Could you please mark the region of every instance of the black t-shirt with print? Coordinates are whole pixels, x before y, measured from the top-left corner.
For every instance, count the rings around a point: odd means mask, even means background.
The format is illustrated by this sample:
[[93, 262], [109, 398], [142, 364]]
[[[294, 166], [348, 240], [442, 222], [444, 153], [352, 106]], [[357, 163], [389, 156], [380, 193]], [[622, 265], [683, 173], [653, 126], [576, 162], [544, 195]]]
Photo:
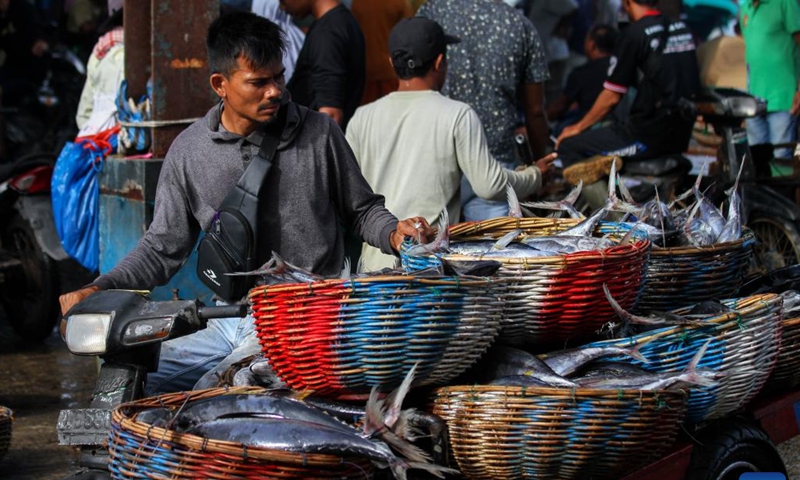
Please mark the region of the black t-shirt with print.
[[355, 18], [345, 6], [339, 5], [326, 13], [312, 24], [298, 57], [294, 73], [287, 87], [296, 103], [318, 111], [319, 107], [335, 107], [343, 110], [344, 117], [343, 130], [358, 106], [362, 96], [365, 80], [365, 47], [363, 35]]
[[688, 141], [688, 137], [677, 139], [672, 136], [680, 132], [687, 132], [686, 126], [694, 120], [677, 112], [679, 99], [692, 99], [700, 92], [699, 72], [694, 42], [690, 31], [682, 21], [671, 22], [661, 15], [648, 15], [631, 24], [624, 32], [610, 61], [610, 69], [604, 87], [615, 92], [624, 93], [632, 86], [638, 90], [631, 107], [627, 126], [636, 139], [648, 145], [662, 145], [669, 142]]
[[582, 115], [588, 112], [603, 89], [603, 85], [609, 70], [610, 57], [604, 57], [598, 59], [592, 60], [583, 65], [575, 68], [568, 77], [564, 92], [568, 103], [577, 102], [579, 111]]

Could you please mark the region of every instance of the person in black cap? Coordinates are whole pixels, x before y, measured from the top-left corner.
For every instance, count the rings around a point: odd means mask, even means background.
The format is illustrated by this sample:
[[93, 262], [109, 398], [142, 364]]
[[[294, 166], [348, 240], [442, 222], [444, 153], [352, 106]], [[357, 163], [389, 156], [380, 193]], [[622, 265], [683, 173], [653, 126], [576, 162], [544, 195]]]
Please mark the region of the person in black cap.
[[[388, 44], [391, 62], [400, 82], [398, 90], [357, 110], [345, 134], [364, 175], [374, 191], [385, 196], [387, 207], [401, 216], [409, 211], [434, 222], [445, 208], [450, 220], [456, 223], [460, 217], [460, 183], [463, 172], [481, 198], [504, 199], [507, 181], [521, 198], [538, 190], [552, 168], [554, 153], [519, 172], [505, 170], [490, 154], [483, 128], [475, 111], [467, 104], [447, 98], [439, 93], [445, 83], [447, 72], [447, 45], [459, 42], [458, 38], [446, 35], [440, 25], [429, 19], [418, 17], [400, 21], [391, 32]], [[365, 270], [377, 270], [394, 264], [395, 259], [366, 244], [362, 251]]]

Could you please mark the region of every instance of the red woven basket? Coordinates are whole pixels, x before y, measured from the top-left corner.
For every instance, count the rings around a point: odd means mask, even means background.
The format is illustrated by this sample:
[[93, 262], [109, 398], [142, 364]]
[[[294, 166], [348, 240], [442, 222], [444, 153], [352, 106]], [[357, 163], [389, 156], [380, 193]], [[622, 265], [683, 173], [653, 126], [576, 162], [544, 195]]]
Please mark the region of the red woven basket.
[[[648, 239], [640, 239], [635, 242], [600, 250], [545, 257], [519, 258], [497, 258], [503, 264], [496, 276], [507, 284], [507, 289], [503, 296], [504, 303], [503, 320], [499, 341], [510, 344], [551, 343], [590, 338], [607, 322], [614, 320], [616, 316], [605, 296], [602, 288], [605, 283], [616, 300], [625, 310], [633, 308], [641, 291], [651, 244]], [[575, 226], [579, 221], [570, 219], [520, 218], [509, 217], [454, 225], [450, 228], [451, 240], [463, 241], [488, 237], [498, 238], [515, 229], [520, 229], [529, 236], [551, 235]], [[610, 233], [618, 238], [627, 231], [612, 222], [603, 222], [595, 232], [596, 236]], [[429, 266], [421, 261], [427, 258], [429, 263], [434, 257], [405, 257], [404, 262], [424, 267]], [[446, 255], [442, 258], [467, 261], [476, 257], [456, 255]]]
[[389, 389], [398, 386], [412, 367], [416, 366], [415, 385], [443, 385], [472, 365], [495, 340], [500, 325], [502, 306], [497, 284], [490, 279], [428, 278], [395, 276], [359, 278], [253, 288], [250, 293], [257, 333], [263, 350], [277, 374], [293, 389], [312, 389], [321, 394], [336, 395], [367, 393], [374, 386]]

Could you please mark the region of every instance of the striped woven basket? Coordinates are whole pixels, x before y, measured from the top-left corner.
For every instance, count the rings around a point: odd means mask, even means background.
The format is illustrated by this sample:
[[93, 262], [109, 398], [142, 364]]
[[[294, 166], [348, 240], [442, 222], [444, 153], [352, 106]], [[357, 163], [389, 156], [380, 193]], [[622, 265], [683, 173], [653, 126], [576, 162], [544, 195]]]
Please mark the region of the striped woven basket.
[[178, 393], [149, 398], [122, 405], [112, 412], [112, 428], [109, 441], [109, 468], [113, 479], [153, 478], [186, 479], [209, 478], [228, 480], [247, 478], [317, 479], [370, 479], [373, 475], [373, 467], [369, 461], [358, 457], [347, 458], [326, 454], [302, 454], [256, 447], [246, 447], [241, 443], [208, 439], [193, 435], [153, 426], [136, 420], [137, 413], [150, 408], [166, 408], [177, 410], [187, 402], [228, 394], [253, 393], [264, 393], [264, 389], [253, 387], [239, 387], [231, 389], [212, 389]]
[[399, 385], [413, 366], [417, 364], [415, 385], [443, 385], [472, 365], [496, 338], [501, 318], [500, 285], [490, 279], [474, 278], [417, 278], [406, 276], [383, 276], [253, 288], [250, 294], [258, 337], [264, 351], [275, 371], [287, 385], [297, 390], [310, 389], [324, 395], [366, 394], [374, 385], [389, 389]]
[[678, 391], [648, 391], [546, 388], [542, 387], [454, 386], [437, 389], [433, 412], [444, 418], [448, 426], [451, 447], [460, 469], [468, 479], [615, 479], [659, 457], [675, 440], [686, 411], [686, 394]]
[[703, 247], [679, 247], [665, 248], [653, 247], [650, 253], [643, 290], [637, 305], [637, 311], [664, 311], [696, 304], [706, 300], [716, 300], [733, 297], [743, 283], [752, 254], [754, 241], [751, 231], [745, 231], [744, 236], [739, 240]]
[[9, 408], [0, 406], [0, 461], [5, 456], [9, 449], [11, 441], [13, 413]]
[[800, 385], [800, 317], [785, 318], [781, 321], [782, 329], [782, 334], [780, 346], [776, 363], [768, 382], [770, 388], [783, 390], [792, 389]]
[[[590, 337], [604, 324], [614, 318], [614, 313], [604, 295], [602, 284], [607, 284], [615, 299], [627, 310], [634, 306], [641, 288], [650, 245], [648, 240], [642, 239], [626, 245], [620, 245], [599, 251], [591, 251], [547, 257], [497, 259], [503, 264], [496, 276], [508, 285], [504, 298], [503, 323], [499, 341], [509, 344], [518, 344], [560, 342]], [[473, 239], [498, 238], [518, 228], [531, 236], [543, 236], [555, 234], [577, 225], [580, 221], [571, 219], [527, 218], [520, 219], [508, 217], [453, 225], [450, 230], [451, 240], [464, 241]], [[427, 268], [441, 261], [436, 256], [412, 257], [401, 251], [401, 258], [405, 267], [411, 269]], [[599, 235], [614, 230], [614, 224], [606, 224], [595, 232]], [[476, 257], [446, 255], [447, 259], [468, 260]]]
[[[667, 327], [625, 338], [592, 343], [588, 346], [615, 346], [628, 347], [640, 345], [639, 351], [650, 363], [644, 364], [631, 358], [617, 357], [614, 361], [632, 363], [646, 370], [662, 373], [680, 373], [687, 367], [692, 358], [707, 341], [712, 340], [699, 364], [699, 368], [709, 369], [721, 374], [714, 386], [691, 388], [688, 404], [687, 422], [696, 423], [722, 417], [746, 405], [761, 389], [769, 377], [777, 359], [781, 336], [781, 315], [782, 299], [779, 295], [767, 294], [723, 301], [733, 312], [705, 319], [704, 325]], [[687, 308], [674, 312], [685, 313]]]

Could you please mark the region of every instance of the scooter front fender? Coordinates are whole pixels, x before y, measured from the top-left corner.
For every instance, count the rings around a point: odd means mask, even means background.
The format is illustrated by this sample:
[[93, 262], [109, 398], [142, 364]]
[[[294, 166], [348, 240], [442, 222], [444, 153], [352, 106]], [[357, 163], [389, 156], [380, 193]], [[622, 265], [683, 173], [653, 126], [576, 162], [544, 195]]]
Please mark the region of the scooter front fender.
[[50, 195], [32, 195], [30, 196], [20, 196], [17, 200], [15, 207], [23, 219], [25, 219], [31, 226], [37, 241], [41, 249], [51, 258], [56, 261], [66, 260], [69, 256], [64, 250], [58, 236], [54, 222]]
[[800, 222], [800, 206], [791, 201], [770, 187], [762, 185], [754, 184], [748, 185], [742, 189], [743, 205], [745, 208], [743, 221], [746, 224], [752, 212], [756, 211], [767, 212], [772, 216], [786, 219], [794, 223]]

